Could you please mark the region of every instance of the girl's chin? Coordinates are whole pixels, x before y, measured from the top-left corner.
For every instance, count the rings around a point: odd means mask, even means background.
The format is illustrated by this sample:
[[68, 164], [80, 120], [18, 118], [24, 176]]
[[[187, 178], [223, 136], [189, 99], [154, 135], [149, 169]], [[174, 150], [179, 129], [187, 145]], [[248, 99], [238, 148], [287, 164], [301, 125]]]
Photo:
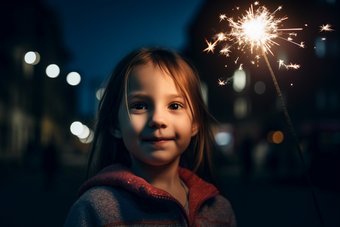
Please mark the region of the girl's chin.
[[144, 157], [142, 157], [138, 158], [139, 161], [149, 165], [155, 166], [159, 166], [166, 165], [172, 163], [174, 163], [178, 158], [179, 160], [179, 156], [175, 157], [167, 157], [163, 155], [159, 155], [153, 154], [152, 156]]

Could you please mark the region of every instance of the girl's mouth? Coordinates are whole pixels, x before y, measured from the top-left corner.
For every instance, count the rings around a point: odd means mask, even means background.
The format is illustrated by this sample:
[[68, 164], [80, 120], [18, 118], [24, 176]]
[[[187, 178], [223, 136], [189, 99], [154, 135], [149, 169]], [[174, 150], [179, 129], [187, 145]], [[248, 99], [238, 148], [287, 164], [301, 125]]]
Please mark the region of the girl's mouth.
[[148, 141], [159, 141], [168, 140], [172, 140], [172, 138], [160, 137], [152, 137], [150, 138], [146, 138], [143, 140]]
[[163, 145], [172, 140], [174, 139], [164, 138], [147, 138], [149, 139], [145, 139], [143, 140], [149, 144], [154, 145]]

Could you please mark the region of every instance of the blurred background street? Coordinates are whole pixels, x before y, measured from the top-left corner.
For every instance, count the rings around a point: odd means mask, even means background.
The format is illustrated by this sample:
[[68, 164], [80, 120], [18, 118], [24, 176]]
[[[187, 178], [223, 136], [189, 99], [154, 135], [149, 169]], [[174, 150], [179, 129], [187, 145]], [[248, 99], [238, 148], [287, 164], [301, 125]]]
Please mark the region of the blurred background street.
[[[229, 58], [218, 53], [224, 46], [216, 47], [215, 54], [202, 51], [207, 48], [207, 42], [214, 42], [219, 32], [230, 32], [227, 20], [219, 21], [222, 14], [236, 19], [244, 13], [254, 1], [197, 0], [147, 1], [112, 1], [16, 0], [4, 2], [0, 9], [0, 226], [62, 226], [70, 208], [75, 201], [77, 189], [83, 183], [88, 149], [91, 144], [94, 129], [92, 123], [107, 80], [112, 70], [121, 58], [134, 49], [142, 47], [169, 47], [189, 57], [198, 69], [202, 82], [202, 91], [206, 106], [218, 122], [214, 123], [214, 135], [223, 164], [216, 164], [222, 188], [221, 193], [230, 200], [240, 227], [320, 226], [312, 196], [306, 180], [300, 159], [295, 147], [279, 100], [267, 67], [262, 56], [255, 62], [256, 56], [233, 49]], [[304, 41], [305, 49], [284, 40], [274, 39], [281, 45], [272, 47], [273, 55], [268, 55], [297, 135], [299, 144], [311, 179], [326, 227], [340, 226], [340, 120], [339, 63], [340, 59], [339, 16], [339, 0], [298, 1], [288, 0], [284, 1], [259, 1], [272, 12], [280, 6], [284, 7], [274, 15], [281, 18], [287, 15], [288, 19], [283, 21], [284, 28], [304, 28], [293, 34], [284, 34], [299, 44]], [[281, 59], [287, 64], [299, 64], [300, 68], [296, 70], [277, 67]], [[234, 82], [220, 87], [217, 81], [234, 77]], [[333, 31], [320, 31], [320, 26], [330, 24]]]

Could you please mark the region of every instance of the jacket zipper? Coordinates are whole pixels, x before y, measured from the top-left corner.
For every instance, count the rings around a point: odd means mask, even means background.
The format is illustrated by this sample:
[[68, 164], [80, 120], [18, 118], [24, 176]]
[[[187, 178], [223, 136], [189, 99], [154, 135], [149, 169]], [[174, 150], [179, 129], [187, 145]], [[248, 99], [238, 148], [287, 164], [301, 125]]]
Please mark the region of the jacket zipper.
[[199, 209], [203, 203], [204, 202], [208, 199], [209, 199], [217, 195], [218, 193], [217, 191], [205, 197], [200, 201], [196, 207], [194, 213], [194, 218], [191, 223], [190, 220], [190, 219], [186, 211], [185, 210], [184, 206], [177, 200], [171, 197], [165, 196], [151, 195], [155, 198], [162, 199], [166, 199], [172, 201], [176, 203], [181, 207], [185, 214], [186, 221], [187, 221], [189, 226], [198, 226], [196, 222], [196, 219], [198, 212]]
[[165, 196], [152, 195], [154, 198], [163, 199], [169, 200], [174, 202], [178, 204], [181, 208], [183, 212], [184, 210], [185, 216], [185, 218], [188, 224], [188, 226], [191, 226], [191, 223], [188, 215], [183, 205], [177, 200], [171, 197]]

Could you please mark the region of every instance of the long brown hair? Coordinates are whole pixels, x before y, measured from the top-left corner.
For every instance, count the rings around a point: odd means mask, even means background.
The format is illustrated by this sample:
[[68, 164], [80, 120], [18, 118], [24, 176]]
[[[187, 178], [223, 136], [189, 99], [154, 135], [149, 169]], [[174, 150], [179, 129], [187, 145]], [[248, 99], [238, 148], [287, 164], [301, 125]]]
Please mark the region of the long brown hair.
[[132, 52], [120, 61], [114, 70], [107, 84], [104, 92], [99, 104], [98, 112], [94, 120], [94, 125], [95, 129], [94, 136], [90, 150], [86, 175], [87, 179], [105, 167], [114, 163], [119, 163], [130, 168], [131, 162], [130, 157], [122, 139], [115, 138], [110, 132], [110, 127], [116, 128], [120, 103], [123, 97], [127, 105], [127, 87], [129, 75], [132, 69], [139, 65], [145, 65], [150, 62], [158, 66], [165, 72], [171, 76], [187, 101], [193, 116], [193, 121], [197, 123], [199, 128], [198, 133], [194, 136], [185, 152], [181, 156], [179, 165], [191, 170], [205, 180], [212, 183], [216, 183], [212, 166], [212, 159], [214, 148], [214, 137], [209, 123], [212, 118], [203, 101], [201, 90], [201, 82], [197, 71], [191, 62], [181, 55], [170, 50], [158, 48], [143, 48]]

